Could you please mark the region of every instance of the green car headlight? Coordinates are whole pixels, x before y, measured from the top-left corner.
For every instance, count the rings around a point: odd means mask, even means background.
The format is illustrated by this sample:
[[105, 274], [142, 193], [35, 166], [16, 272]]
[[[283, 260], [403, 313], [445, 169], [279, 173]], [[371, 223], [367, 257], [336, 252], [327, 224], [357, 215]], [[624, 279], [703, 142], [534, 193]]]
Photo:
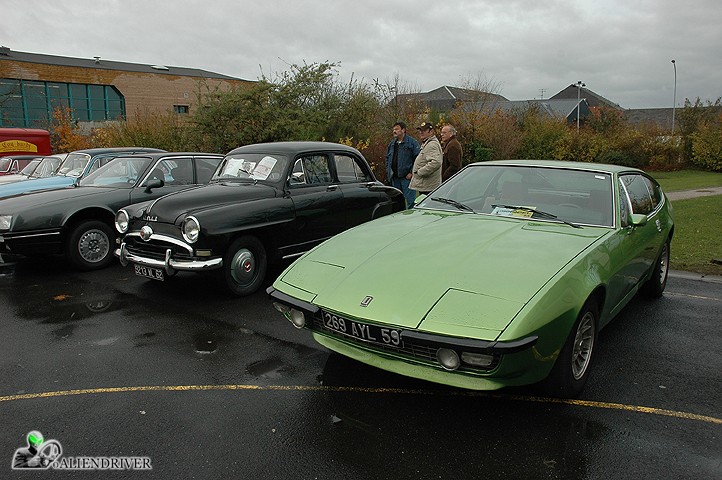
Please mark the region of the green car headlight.
[[0, 230], [9, 230], [12, 220], [12, 215], [0, 215]]
[[200, 232], [200, 224], [198, 220], [192, 216], [188, 216], [184, 221], [182, 227], [182, 233], [185, 240], [190, 243], [195, 243], [198, 239]]
[[124, 234], [127, 232], [129, 224], [129, 216], [126, 211], [121, 209], [116, 215], [115, 221], [115, 225], [116, 229], [119, 233]]

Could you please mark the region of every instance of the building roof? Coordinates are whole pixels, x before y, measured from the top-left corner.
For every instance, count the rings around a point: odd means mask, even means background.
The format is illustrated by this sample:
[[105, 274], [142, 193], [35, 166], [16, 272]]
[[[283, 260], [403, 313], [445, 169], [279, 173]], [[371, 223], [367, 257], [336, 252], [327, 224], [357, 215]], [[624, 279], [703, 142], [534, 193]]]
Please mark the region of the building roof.
[[402, 102], [416, 100], [423, 103], [433, 110], [447, 112], [453, 109], [458, 102], [466, 103], [478, 101], [482, 95], [486, 101], [506, 101], [507, 99], [501, 95], [456, 87], [450, 86], [442, 86], [428, 92], [422, 93], [400, 94], [391, 102], [397, 101]]
[[638, 126], [643, 125], [655, 125], [662, 128], [671, 128], [672, 122], [672, 108], [645, 108], [641, 109], [628, 109], [624, 111], [624, 117], [629, 124]]
[[[574, 120], [576, 116], [577, 99], [548, 100], [523, 100], [515, 101], [501, 100], [479, 103], [467, 103], [463, 108], [470, 109], [477, 108], [490, 115], [498, 110], [505, 113], [516, 114], [535, 108], [543, 115], [555, 118], [563, 118], [569, 121]], [[586, 99], [582, 98], [579, 103], [581, 104], [580, 111], [581, 118], [585, 118], [590, 112]]]
[[590, 107], [604, 107], [613, 108], [619, 110], [624, 109], [619, 105], [584, 87], [583, 86], [579, 92], [576, 84], [571, 84], [550, 98], [550, 100], [571, 99], [577, 100], [579, 94], [581, 98], [585, 98]]
[[134, 72], [179, 76], [245, 81], [242, 79], [204, 70], [191, 68], [161, 65], [143, 64], [106, 60], [100, 57], [88, 58], [77, 58], [15, 51], [6, 47], [0, 47], [0, 60], [11, 60], [23, 62], [58, 66]]

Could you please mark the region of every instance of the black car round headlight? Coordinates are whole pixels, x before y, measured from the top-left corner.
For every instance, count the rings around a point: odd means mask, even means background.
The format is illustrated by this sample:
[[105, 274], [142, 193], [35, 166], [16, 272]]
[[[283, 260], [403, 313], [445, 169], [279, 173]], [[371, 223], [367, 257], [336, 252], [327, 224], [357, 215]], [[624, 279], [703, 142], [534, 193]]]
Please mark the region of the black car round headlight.
[[129, 215], [124, 209], [120, 209], [116, 215], [115, 220], [115, 228], [119, 233], [124, 234], [127, 232], [129, 225]]
[[200, 224], [198, 220], [192, 216], [188, 216], [184, 221], [182, 227], [182, 233], [185, 240], [189, 243], [195, 243], [198, 239], [200, 232]]

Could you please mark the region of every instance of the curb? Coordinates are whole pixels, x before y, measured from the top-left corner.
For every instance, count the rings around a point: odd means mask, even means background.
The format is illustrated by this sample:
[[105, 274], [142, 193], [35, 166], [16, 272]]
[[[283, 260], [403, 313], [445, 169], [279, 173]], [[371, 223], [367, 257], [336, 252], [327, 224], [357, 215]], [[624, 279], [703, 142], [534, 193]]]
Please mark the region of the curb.
[[705, 282], [710, 283], [722, 284], [722, 276], [716, 275], [708, 275], [685, 271], [669, 270], [668, 275], [669, 277], [686, 279], [690, 280], [701, 281]]

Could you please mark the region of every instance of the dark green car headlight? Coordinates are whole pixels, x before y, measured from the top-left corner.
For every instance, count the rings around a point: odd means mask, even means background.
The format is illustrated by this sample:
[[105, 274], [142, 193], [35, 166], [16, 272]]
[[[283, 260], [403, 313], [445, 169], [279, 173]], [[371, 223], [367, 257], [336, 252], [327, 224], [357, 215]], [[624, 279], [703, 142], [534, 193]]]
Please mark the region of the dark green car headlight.
[[10, 226], [12, 221], [12, 215], [0, 215], [0, 231], [5, 230], [10, 230]]
[[195, 243], [198, 239], [200, 232], [200, 224], [198, 220], [193, 216], [189, 216], [184, 220], [181, 228], [184, 239], [189, 243]]
[[115, 228], [119, 233], [124, 234], [127, 232], [129, 225], [129, 215], [125, 210], [121, 209], [116, 215], [115, 222]]

